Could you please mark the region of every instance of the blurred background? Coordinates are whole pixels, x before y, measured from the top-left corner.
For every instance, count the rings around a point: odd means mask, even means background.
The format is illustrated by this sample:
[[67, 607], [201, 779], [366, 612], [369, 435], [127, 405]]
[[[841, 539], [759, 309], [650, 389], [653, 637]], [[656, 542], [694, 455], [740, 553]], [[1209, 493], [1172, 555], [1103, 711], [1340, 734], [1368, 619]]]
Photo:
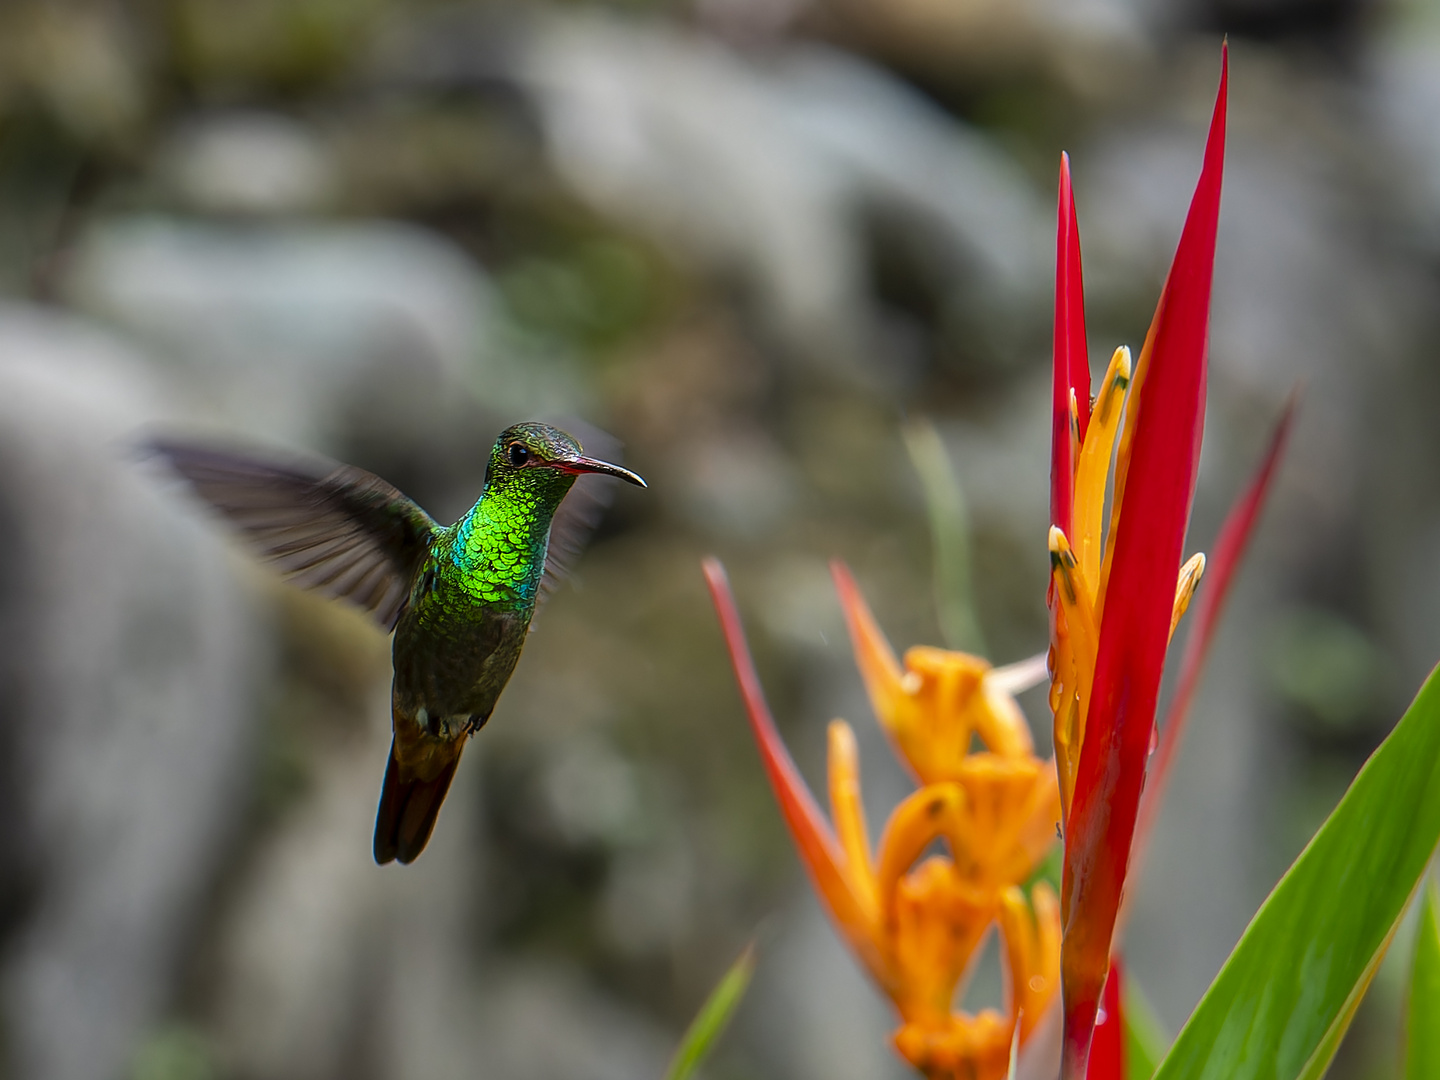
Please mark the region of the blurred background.
[[[715, 1078], [898, 1079], [887, 1009], [839, 946], [805, 885], [751, 746], [697, 562], [707, 552], [727, 561], [781, 728], [813, 785], [823, 778], [824, 723], [838, 714], [857, 726], [873, 832], [909, 785], [873, 726], [828, 579], [827, 559], [848, 559], [896, 648], [949, 641], [1008, 663], [1044, 648], [1054, 185], [1060, 150], [1072, 153], [1086, 261], [1092, 363], [1142, 339], [1197, 173], [1225, 33], [1232, 47], [1231, 131], [1216, 273], [1208, 429], [1190, 549], [1206, 549], [1291, 387], [1304, 386], [1298, 430], [1222, 630], [1135, 905], [1130, 969], [1173, 1034], [1256, 909], [1440, 654], [1440, 367], [1440, 7], [1398, 0], [655, 0], [445, 3], [390, 0], [13, 0], [0, 6], [0, 1066], [6, 1080], [636, 1079], [659, 1076], [684, 1024], [745, 941], [759, 935], [758, 979], [707, 1075]], [[369, 840], [388, 739], [389, 643], [358, 614], [282, 586], [133, 449], [148, 431], [200, 431], [347, 460], [382, 474], [447, 522], [474, 500], [494, 434], [519, 418], [579, 415], [615, 434], [651, 490], [621, 492], [573, 581], [542, 610], [514, 681], [466, 758], [429, 850], [413, 868], [373, 866]], [[1391, 1076], [1402, 972], [1392, 963], [1362, 1011], [1333, 1075]], [[968, 554], [932, 527], [913, 448], [930, 474], [954, 471], [968, 512]], [[1048, 746], [1042, 692], [1023, 701]], [[969, 559], [973, 605], [952, 587]], [[970, 1005], [998, 991], [979, 978]]]

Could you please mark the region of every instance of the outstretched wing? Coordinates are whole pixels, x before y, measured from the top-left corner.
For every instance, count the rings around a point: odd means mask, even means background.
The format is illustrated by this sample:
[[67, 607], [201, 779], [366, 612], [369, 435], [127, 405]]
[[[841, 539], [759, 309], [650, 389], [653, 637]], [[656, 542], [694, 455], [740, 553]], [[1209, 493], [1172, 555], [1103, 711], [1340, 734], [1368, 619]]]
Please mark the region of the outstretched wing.
[[193, 489], [238, 528], [251, 547], [275, 564], [290, 582], [354, 604], [367, 611], [384, 628], [392, 630], [409, 599], [412, 584], [429, 549], [438, 526], [425, 511], [391, 485], [369, 472], [351, 466], [281, 461], [183, 441], [156, 440], [148, 447], [188, 481]]

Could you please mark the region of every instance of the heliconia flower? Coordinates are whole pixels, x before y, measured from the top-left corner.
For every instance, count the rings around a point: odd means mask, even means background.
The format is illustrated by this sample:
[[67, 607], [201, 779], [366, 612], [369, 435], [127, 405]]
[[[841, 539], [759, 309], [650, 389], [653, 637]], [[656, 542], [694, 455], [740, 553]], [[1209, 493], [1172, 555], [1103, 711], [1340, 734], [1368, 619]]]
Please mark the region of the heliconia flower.
[[[1161, 298], [1137, 363], [1123, 347], [1115, 352], [1093, 405], [1089, 405], [1078, 231], [1066, 160], [1061, 164], [1054, 371], [1057, 401], [1052, 466], [1051, 704], [1054, 712], [1056, 756], [1065, 823], [1065, 855], [1061, 894], [1064, 1033], [1062, 1076], [1067, 1080], [1083, 1078], [1110, 957], [1152, 739], [1160, 680], [1169, 640], [1203, 573], [1203, 556], [1181, 565], [1203, 430], [1209, 309], [1225, 139], [1227, 54], [1197, 188]], [[1112, 506], [1106, 531], [1103, 499], [1114, 454]], [[1069, 415], [1062, 432], [1060, 405]]]
[[[1060, 901], [1045, 883], [1035, 884], [1028, 899], [1020, 888], [1052, 842], [1060, 810], [1054, 767], [1034, 757], [1030, 735], [1010, 692], [1036, 665], [997, 671], [978, 658], [936, 649], [911, 650], [902, 669], [843, 565], [832, 566], [858, 661], [883, 727], [922, 785], [893, 810], [872, 855], [860, 794], [859, 763], [853, 730], [843, 720], [832, 721], [828, 734], [830, 822], [819, 809], [776, 731], [750, 656], [724, 570], [716, 560], [705, 560], [705, 571], [762, 761], [784, 819], [813, 885], [841, 936], [899, 1012], [901, 1026], [893, 1038], [896, 1050], [931, 1080], [998, 1080], [1006, 1074], [1015, 1031], [1024, 1044], [1059, 989]], [[956, 1012], [952, 1004], [991, 926], [998, 922], [1004, 939], [1007, 986], [1004, 1011]], [[970, 752], [971, 734], [978, 735], [988, 749]], [[939, 840], [950, 853], [924, 855]]]

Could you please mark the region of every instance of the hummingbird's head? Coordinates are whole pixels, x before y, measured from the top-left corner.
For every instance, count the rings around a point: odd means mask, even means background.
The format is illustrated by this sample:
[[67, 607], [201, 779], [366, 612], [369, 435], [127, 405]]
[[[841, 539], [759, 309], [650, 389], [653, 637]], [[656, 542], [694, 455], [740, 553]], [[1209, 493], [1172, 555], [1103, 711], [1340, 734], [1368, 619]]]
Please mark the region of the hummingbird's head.
[[526, 422], [511, 426], [501, 433], [492, 450], [486, 476], [487, 488], [492, 480], [528, 486], [568, 488], [575, 476], [584, 473], [595, 473], [616, 477], [641, 487], [648, 486], [640, 476], [618, 465], [585, 456], [579, 443], [567, 433], [539, 422]]

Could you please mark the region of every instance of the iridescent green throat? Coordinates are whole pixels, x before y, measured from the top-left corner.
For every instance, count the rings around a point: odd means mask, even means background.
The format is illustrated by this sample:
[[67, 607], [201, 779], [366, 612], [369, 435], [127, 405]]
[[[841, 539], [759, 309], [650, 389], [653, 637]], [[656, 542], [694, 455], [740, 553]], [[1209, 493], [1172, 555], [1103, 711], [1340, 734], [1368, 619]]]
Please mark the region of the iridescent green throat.
[[549, 531], [554, 514], [576, 477], [550, 468], [533, 467], [495, 473], [476, 505], [456, 524], [450, 556], [464, 592], [484, 604], [519, 610], [533, 606], [544, 570]]

